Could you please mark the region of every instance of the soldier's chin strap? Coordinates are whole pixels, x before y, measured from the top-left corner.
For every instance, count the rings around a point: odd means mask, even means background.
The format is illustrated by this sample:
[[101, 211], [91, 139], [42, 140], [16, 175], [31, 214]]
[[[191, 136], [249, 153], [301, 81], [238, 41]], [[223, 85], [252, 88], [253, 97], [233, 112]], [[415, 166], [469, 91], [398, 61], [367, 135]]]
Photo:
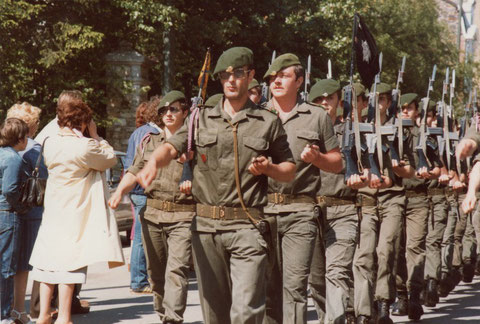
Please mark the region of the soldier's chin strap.
[[262, 224], [253, 217], [250, 213], [244, 202], [241, 190], [240, 183], [239, 168], [238, 145], [238, 134], [237, 136], [238, 122], [234, 126], [230, 121], [226, 120], [232, 128], [234, 147], [234, 161], [235, 175], [235, 179], [237, 194], [239, 198], [241, 206], [243, 210], [252, 224], [261, 234], [265, 233], [265, 228], [260, 228]]

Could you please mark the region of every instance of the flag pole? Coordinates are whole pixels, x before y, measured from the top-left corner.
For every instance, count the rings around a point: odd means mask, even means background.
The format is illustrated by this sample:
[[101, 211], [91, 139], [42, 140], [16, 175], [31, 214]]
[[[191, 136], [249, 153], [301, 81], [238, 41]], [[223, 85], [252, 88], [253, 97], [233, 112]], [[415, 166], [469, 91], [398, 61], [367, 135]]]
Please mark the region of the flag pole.
[[353, 79], [355, 60], [354, 62], [355, 48], [355, 41], [357, 34], [357, 29], [358, 23], [357, 19], [357, 15], [355, 12], [354, 17], [353, 27], [352, 36], [352, 48], [351, 53], [350, 72], [350, 85], [353, 85]]

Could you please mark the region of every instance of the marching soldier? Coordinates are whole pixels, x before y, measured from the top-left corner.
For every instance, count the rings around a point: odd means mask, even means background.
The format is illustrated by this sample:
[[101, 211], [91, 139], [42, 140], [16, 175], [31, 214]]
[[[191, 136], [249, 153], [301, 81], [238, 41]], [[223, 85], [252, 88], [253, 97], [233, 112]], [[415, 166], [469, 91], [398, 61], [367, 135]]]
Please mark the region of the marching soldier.
[[[206, 323], [261, 323], [265, 313], [265, 273], [267, 261], [266, 225], [263, 220], [263, 208], [267, 203], [267, 178], [271, 177], [278, 181], [292, 181], [295, 175], [295, 166], [282, 123], [274, 114], [257, 106], [248, 99], [248, 86], [254, 75], [252, 50], [244, 47], [235, 47], [225, 51], [219, 58], [212, 76], [220, 78], [225, 97], [214, 107], [200, 110], [196, 130], [190, 133], [198, 134], [193, 145], [194, 151], [192, 192], [196, 203], [196, 214], [192, 222], [192, 243], [203, 315]], [[167, 166], [172, 159], [187, 151], [189, 129], [185, 125], [156, 150], [137, 178], [142, 186], [148, 187], [160, 168]]]
[[248, 87], [248, 89], [249, 99], [256, 104], [260, 104], [260, 103], [262, 99], [262, 88], [261, 86], [256, 79], [253, 79], [250, 83]]
[[[449, 201], [456, 201], [456, 192], [448, 188], [449, 177], [445, 165], [440, 168], [440, 176], [436, 179], [431, 179], [428, 184], [428, 193], [430, 206], [428, 214], [428, 228], [426, 240], [426, 252], [424, 278], [425, 279], [424, 296], [424, 305], [430, 307], [434, 307], [439, 300], [438, 293], [438, 283], [441, 278], [442, 258], [442, 246], [448, 219], [449, 209]], [[426, 123], [428, 127], [437, 127], [436, 112], [436, 106], [434, 102], [430, 100], [427, 110], [427, 114]], [[444, 257], [448, 257], [447, 253]], [[448, 252], [448, 250], [443, 251]]]
[[[325, 257], [326, 271], [326, 323], [355, 323], [355, 318], [353, 306], [353, 278], [352, 267], [358, 232], [358, 216], [356, 202], [356, 191], [344, 184], [344, 173], [338, 174], [321, 171], [322, 185], [318, 193], [317, 202], [326, 209], [324, 234], [319, 236], [319, 240], [324, 240], [325, 250], [325, 255], [320, 255], [321, 249], [315, 250], [314, 259], [311, 270], [313, 277], [319, 270], [316, 259]], [[309, 101], [322, 107], [326, 110], [334, 126], [335, 134], [339, 142], [342, 142], [343, 129], [344, 125], [341, 119], [337, 117], [337, 111], [341, 101], [341, 87], [338, 81], [331, 79], [323, 79], [314, 84], [309, 93]], [[363, 98], [366, 89], [360, 84], [355, 84], [357, 97]], [[312, 296], [314, 292], [315, 280], [311, 281]]]
[[[275, 217], [277, 225], [278, 242], [281, 263], [278, 267], [280, 273], [275, 276], [276, 280], [269, 279], [268, 286], [278, 288], [283, 286], [283, 323], [307, 323], [307, 286], [314, 245], [317, 235], [317, 216], [314, 212], [316, 194], [321, 185], [319, 169], [330, 172], [340, 172], [342, 168], [341, 156], [331, 121], [323, 110], [301, 101], [298, 94], [300, 88], [304, 80], [304, 70], [297, 56], [293, 54], [283, 54], [275, 59], [265, 74], [264, 79], [268, 82], [273, 97], [267, 104], [267, 109], [273, 109], [278, 112], [278, 116], [286, 131], [290, 147], [297, 165], [297, 171], [294, 181], [287, 183], [281, 183], [273, 179], [269, 179], [268, 201], [270, 205], [264, 210], [266, 214]], [[271, 321], [280, 322], [279, 314], [274, 312], [266, 312]], [[269, 296], [276, 293], [269, 288]]]
[[[396, 262], [400, 241], [400, 237], [404, 214], [405, 204], [405, 191], [400, 177], [408, 178], [415, 174], [413, 156], [410, 148], [412, 147], [411, 138], [406, 142], [404, 154], [405, 160], [397, 161], [398, 165], [392, 166], [384, 154], [384, 167], [381, 183], [378, 178], [371, 181], [369, 187], [360, 189], [357, 194], [357, 201], [362, 207], [362, 221], [360, 227], [360, 244], [355, 251], [353, 271], [354, 275], [355, 295], [354, 301], [357, 323], [368, 323], [375, 314], [372, 311], [376, 301], [377, 323], [393, 323], [390, 318], [389, 309], [390, 305], [395, 299], [395, 284]], [[387, 121], [386, 112], [392, 101], [390, 84], [381, 83], [376, 86], [379, 97], [379, 106], [382, 125]], [[375, 251], [377, 256], [377, 269], [375, 269]]]
[[[158, 171], [153, 182], [144, 190], [147, 197], [146, 209], [142, 209], [140, 216], [142, 228], [142, 233], [147, 263], [147, 270], [153, 292], [154, 309], [164, 323], [181, 323], [186, 306], [188, 287], [188, 278], [191, 256], [191, 220], [195, 213], [195, 207], [192, 197], [181, 193], [179, 189], [179, 182], [183, 168], [183, 164], [173, 160], [167, 167]], [[124, 194], [128, 193], [137, 183], [136, 176], [152, 155], [154, 151], [173, 135], [183, 124], [188, 112], [185, 95], [179, 91], [171, 91], [162, 98], [158, 105], [158, 112], [161, 117], [164, 131], [158, 134], [151, 133], [144, 138], [139, 146], [133, 163], [110, 199], [109, 204], [112, 208], [116, 209]]]
[[[408, 314], [409, 319], [418, 320], [424, 312], [420, 300], [420, 294], [424, 286], [425, 248], [425, 244], [427, 232], [428, 213], [429, 207], [427, 189], [427, 183], [423, 176], [427, 179], [436, 179], [440, 174], [440, 168], [438, 164], [434, 164], [434, 168], [430, 171], [421, 169], [417, 171], [417, 176], [408, 179], [404, 179], [403, 184], [405, 188], [406, 199], [405, 220], [397, 264], [397, 295], [398, 299], [392, 311], [393, 315], [403, 316]], [[418, 143], [419, 129], [415, 124], [415, 122], [420, 114], [418, 95], [414, 93], [408, 93], [401, 96], [400, 100], [400, 104], [402, 108], [402, 118], [411, 120], [414, 124], [411, 131], [413, 138], [412, 143]]]

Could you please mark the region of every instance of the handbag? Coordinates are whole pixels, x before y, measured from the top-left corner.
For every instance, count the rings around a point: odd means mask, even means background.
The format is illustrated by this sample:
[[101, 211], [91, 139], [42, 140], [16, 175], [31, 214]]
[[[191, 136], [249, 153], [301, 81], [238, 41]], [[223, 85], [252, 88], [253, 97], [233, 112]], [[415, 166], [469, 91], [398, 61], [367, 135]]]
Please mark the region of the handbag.
[[43, 153], [44, 145], [47, 138], [44, 139], [41, 148], [40, 153], [37, 159], [35, 167], [31, 175], [27, 179], [23, 185], [21, 192], [20, 201], [21, 204], [27, 207], [39, 207], [43, 206], [45, 192], [47, 179], [45, 178], [39, 178], [39, 168]]

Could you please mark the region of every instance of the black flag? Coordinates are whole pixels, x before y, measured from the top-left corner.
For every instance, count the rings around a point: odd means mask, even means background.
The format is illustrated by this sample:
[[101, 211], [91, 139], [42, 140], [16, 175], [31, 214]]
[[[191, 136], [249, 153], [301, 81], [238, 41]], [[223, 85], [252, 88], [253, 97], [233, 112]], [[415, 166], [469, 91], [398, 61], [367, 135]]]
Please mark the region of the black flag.
[[363, 84], [368, 88], [370, 88], [374, 81], [375, 76], [379, 71], [379, 54], [375, 40], [360, 15], [356, 13], [355, 18], [356, 23], [354, 27], [355, 28], [354, 35], [354, 47], [356, 55], [356, 61], [357, 69], [361, 77]]

